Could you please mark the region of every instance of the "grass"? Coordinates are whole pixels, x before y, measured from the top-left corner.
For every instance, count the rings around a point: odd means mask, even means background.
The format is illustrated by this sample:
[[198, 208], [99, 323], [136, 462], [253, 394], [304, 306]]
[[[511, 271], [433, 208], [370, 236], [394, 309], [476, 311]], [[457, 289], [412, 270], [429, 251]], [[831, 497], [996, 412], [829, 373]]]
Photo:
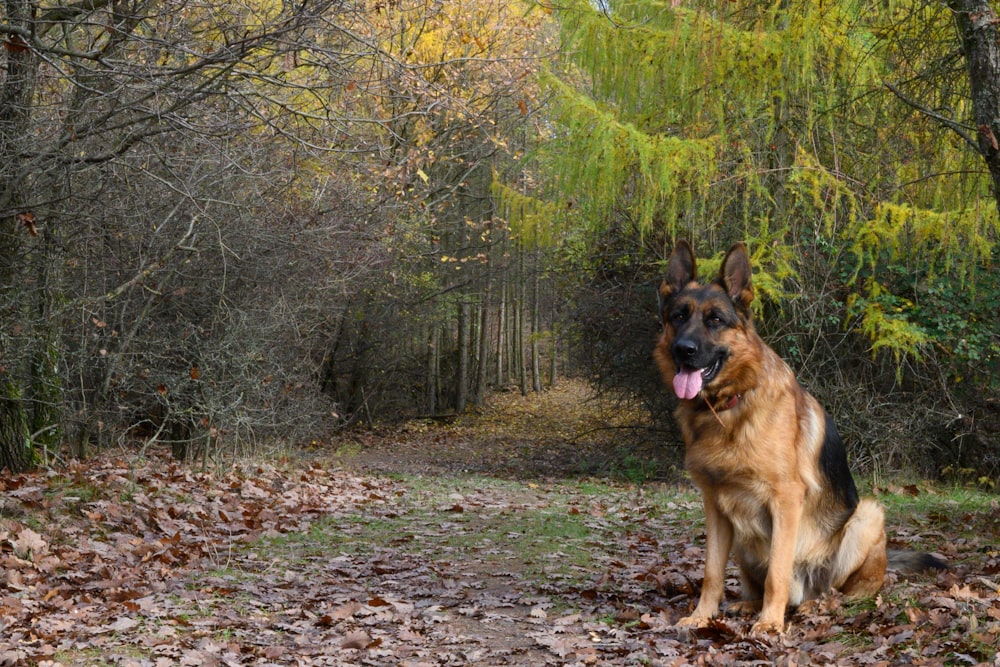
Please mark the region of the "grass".
[[669, 474], [669, 468], [664, 466], [664, 462], [648, 457], [633, 453], [624, 453], [609, 465], [609, 474], [614, 478], [633, 483], [641, 483], [663, 478]]
[[316, 521], [308, 534], [289, 534], [264, 538], [250, 547], [266, 560], [272, 556], [295, 559], [332, 554], [368, 556], [380, 549], [398, 549], [417, 554], [428, 561], [469, 562], [486, 571], [515, 570], [530, 578], [559, 577], [573, 579], [595, 568], [594, 551], [605, 552], [626, 529], [627, 519], [607, 518], [598, 523], [579, 502], [579, 492], [596, 501], [622, 492], [622, 488], [591, 480], [551, 486], [490, 478], [472, 477], [443, 479], [415, 476], [403, 478], [409, 490], [392, 516], [353, 515]]
[[886, 508], [887, 530], [891, 540], [894, 536], [906, 539], [908, 547], [916, 549], [939, 550], [948, 555], [948, 551], [970, 553], [990, 548], [991, 536], [997, 535], [1000, 530], [1000, 501], [996, 495], [970, 485], [920, 485], [892, 486], [892, 491], [879, 494], [878, 498]]
[[[476, 560], [485, 568], [511, 568], [515, 562], [526, 577], [572, 576], [595, 567], [595, 551], [616, 558], [615, 545], [649, 519], [679, 526], [694, 540], [703, 528], [703, 510], [696, 490], [663, 485], [626, 485], [594, 479], [578, 479], [556, 484], [515, 481], [486, 477], [436, 477], [395, 475], [408, 489], [393, 514], [380, 516], [361, 514], [317, 520], [308, 534], [288, 534], [262, 538], [258, 543], [243, 548], [256, 550], [266, 562], [272, 555], [290, 559], [315, 557], [335, 553], [366, 556], [380, 549], [401, 549], [431, 560]], [[886, 507], [889, 538], [905, 542], [907, 548], [942, 552], [950, 558], [956, 537], [967, 542], [964, 550], [986, 548], [985, 538], [998, 532], [997, 497], [974, 488], [925, 486], [915, 494], [910, 486], [877, 495]], [[600, 512], [601, 520], [596, 522], [591, 512]]]

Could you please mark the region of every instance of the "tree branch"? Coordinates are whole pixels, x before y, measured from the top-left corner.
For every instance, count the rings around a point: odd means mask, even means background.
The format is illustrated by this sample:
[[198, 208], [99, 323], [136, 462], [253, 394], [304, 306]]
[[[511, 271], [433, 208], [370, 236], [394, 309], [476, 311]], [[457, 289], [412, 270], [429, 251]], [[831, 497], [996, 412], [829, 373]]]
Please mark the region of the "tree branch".
[[[96, 301], [113, 301], [132, 287], [148, 277], [156, 270], [163, 267], [179, 249], [192, 250], [186, 243], [192, 235], [198, 216], [192, 216], [187, 231], [167, 252], [164, 256], [141, 270], [133, 277], [115, 289], [96, 299]], [[174, 210], [179, 209], [179, 203]]]
[[909, 97], [893, 84], [885, 82], [885, 87], [895, 94], [901, 101], [915, 110], [935, 120], [953, 131], [978, 153], [980, 152], [979, 144], [972, 134], [974, 128], [960, 123], [929, 108], [923, 105]]

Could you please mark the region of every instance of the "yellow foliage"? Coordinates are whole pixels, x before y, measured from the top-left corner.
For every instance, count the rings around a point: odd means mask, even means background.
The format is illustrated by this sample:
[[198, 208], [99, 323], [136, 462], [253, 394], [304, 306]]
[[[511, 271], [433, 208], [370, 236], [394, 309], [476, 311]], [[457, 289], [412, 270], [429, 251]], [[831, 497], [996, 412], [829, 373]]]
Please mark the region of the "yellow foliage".
[[491, 192], [498, 205], [499, 215], [507, 220], [514, 232], [529, 244], [546, 245], [554, 241], [561, 213], [556, 205], [534, 197], [521, 194], [512, 188], [499, 181], [494, 173]]
[[[876, 350], [919, 357], [929, 343], [929, 334], [907, 318], [919, 305], [889, 290], [920, 289], [900, 278], [913, 266], [927, 279], [946, 274], [971, 285], [999, 238], [995, 201], [977, 156], [958, 143], [953, 134], [904, 105], [884, 86], [887, 81], [921, 81], [941, 56], [920, 50], [930, 35], [940, 45], [952, 29], [946, 8], [912, 0], [891, 0], [859, 15], [856, 2], [796, 0], [778, 3], [719, 0], [691, 3], [668, 0], [567, 0], [558, 6], [565, 57], [539, 73], [543, 88], [552, 98], [551, 124], [540, 128], [544, 143], [536, 158], [536, 189], [520, 195], [574, 203], [575, 222], [656, 233], [657, 242], [682, 234], [721, 247], [736, 237], [747, 241], [761, 270], [757, 283], [760, 295], [779, 300], [789, 297], [782, 288], [798, 267], [815, 265], [816, 259], [799, 257], [801, 241], [821, 252], [834, 280], [844, 277], [851, 291], [846, 317], [856, 319]], [[947, 110], [955, 119], [968, 117], [962, 93], [925, 91], [929, 97], [949, 94]]]
[[582, 129], [573, 135], [573, 156], [556, 175], [564, 191], [585, 190], [597, 216], [607, 215], [614, 207], [625, 206], [633, 212], [641, 230], [649, 230], [659, 218], [671, 219], [670, 214], [692, 198], [706, 195], [710, 179], [714, 172], [720, 136], [685, 138], [667, 134], [643, 132], [633, 123], [620, 121], [614, 112], [601, 109], [594, 100], [575, 91], [549, 73], [543, 73], [542, 82], [557, 99], [557, 119], [561, 124]]
[[884, 305], [875, 299], [881, 291], [880, 286], [873, 284], [870, 288], [869, 295], [874, 298], [863, 299], [857, 294], [852, 295], [847, 302], [850, 311], [857, 312], [860, 306], [860, 323], [862, 331], [872, 342], [872, 354], [882, 350], [890, 351], [897, 362], [901, 361], [905, 356], [919, 360], [922, 356], [922, 350], [929, 342], [929, 336], [922, 328], [900, 316], [886, 313]]
[[[531, 41], [538, 38], [537, 19], [530, 17], [532, 3], [516, 0], [457, 0], [429, 7], [427, 3], [402, 0], [385, 9], [387, 27], [398, 28], [383, 34], [382, 48], [405, 66], [409, 80], [415, 89], [410, 92], [444, 102], [441, 111], [447, 116], [474, 122], [480, 114], [490, 114], [493, 93], [497, 85], [512, 85], [523, 76], [524, 61], [519, 60], [537, 48]], [[436, 132], [433, 126], [424, 125], [420, 131], [427, 133]], [[429, 144], [429, 136], [418, 138], [418, 143]]]
[[965, 209], [938, 211], [920, 208], [898, 203], [878, 202], [872, 216], [856, 223], [851, 230], [854, 240], [850, 249], [859, 260], [858, 271], [862, 268], [860, 262], [864, 261], [870, 270], [874, 270], [881, 259], [887, 256], [890, 260], [905, 262], [917, 260], [924, 262], [928, 268], [936, 267], [939, 272], [953, 272], [959, 280], [966, 280], [977, 264], [990, 254], [992, 243], [997, 227], [996, 207], [992, 202], [983, 202]]

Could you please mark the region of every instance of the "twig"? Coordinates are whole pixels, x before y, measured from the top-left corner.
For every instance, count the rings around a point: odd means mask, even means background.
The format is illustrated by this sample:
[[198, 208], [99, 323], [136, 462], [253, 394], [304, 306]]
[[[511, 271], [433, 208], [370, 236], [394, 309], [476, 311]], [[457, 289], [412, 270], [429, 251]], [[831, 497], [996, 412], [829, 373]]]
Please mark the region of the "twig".
[[130, 279], [115, 289], [98, 298], [97, 301], [112, 301], [119, 297], [132, 287], [150, 276], [153, 272], [165, 265], [178, 249], [183, 249], [187, 250], [192, 249], [184, 244], [192, 235], [198, 216], [196, 215], [191, 218], [189, 226], [182, 238], [177, 241], [163, 257], [153, 262]]
[[953, 120], [925, 106], [910, 98], [893, 84], [885, 82], [885, 87], [895, 94], [900, 100], [912, 108], [927, 116], [936, 120], [953, 131], [957, 134], [976, 151], [980, 152], [979, 144], [969, 133], [973, 128]]

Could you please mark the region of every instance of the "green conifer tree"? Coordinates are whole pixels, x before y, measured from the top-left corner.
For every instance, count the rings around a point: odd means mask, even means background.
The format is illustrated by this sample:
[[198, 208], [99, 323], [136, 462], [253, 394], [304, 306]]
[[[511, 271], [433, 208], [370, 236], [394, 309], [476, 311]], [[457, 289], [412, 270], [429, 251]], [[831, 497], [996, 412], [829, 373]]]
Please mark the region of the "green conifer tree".
[[[917, 293], [946, 280], [973, 289], [994, 249], [998, 217], [981, 159], [952, 130], [900, 99], [901, 89], [950, 105], [947, 113], [961, 119], [970, 113], [968, 96], [942, 63], [954, 51], [955, 29], [948, 8], [911, 0], [858, 7], [857, 2], [711, 0], [697, 3], [652, 0], [604, 1], [570, 0], [558, 6], [563, 50], [541, 77], [551, 97], [551, 121], [529, 166], [534, 172], [532, 191], [496, 185], [495, 192], [512, 222], [538, 240], [616, 231], [641, 237], [691, 237], [698, 247], [722, 252], [733, 240], [747, 241], [758, 269], [758, 291], [778, 303], [804, 292], [802, 271], [821, 263], [821, 275], [838, 280], [839, 316], [844, 326], [855, 325], [870, 338], [872, 351], [889, 351], [897, 361], [924, 355], [945, 336], [918, 306]], [[797, 281], [794, 293], [784, 288], [792, 277]]]

